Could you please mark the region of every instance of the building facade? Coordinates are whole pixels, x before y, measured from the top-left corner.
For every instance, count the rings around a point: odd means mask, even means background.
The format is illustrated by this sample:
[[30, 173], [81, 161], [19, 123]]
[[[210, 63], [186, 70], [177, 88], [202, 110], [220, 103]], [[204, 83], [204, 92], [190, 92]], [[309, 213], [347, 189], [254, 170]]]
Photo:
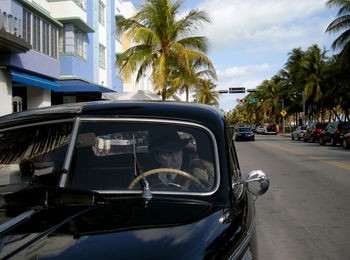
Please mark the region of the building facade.
[[[126, 92], [134, 94], [140, 91], [147, 93], [153, 93], [153, 85], [151, 79], [151, 74], [152, 70], [148, 69], [143, 77], [138, 81], [136, 80], [137, 76], [137, 72], [132, 73], [129, 77], [123, 77], [123, 92]], [[124, 2], [116, 0], [117, 5], [116, 16], [117, 18], [118, 14], [121, 18], [126, 18], [126, 19], [130, 18], [138, 12], [131, 2]], [[117, 54], [120, 49], [120, 53], [121, 53], [136, 44], [125, 33], [122, 37], [117, 39], [119, 42], [118, 49]]]
[[8, 0], [1, 1], [0, 14], [0, 95], [1, 100], [0, 105], [0, 115], [6, 114], [22, 110], [51, 105], [51, 91], [59, 89], [59, 85], [54, 81], [60, 77], [58, 49], [58, 33], [62, 25], [59, 21], [55, 20], [47, 10], [35, 3], [24, 0]]
[[115, 69], [116, 53], [116, 13], [117, 8], [114, 0], [7, 0], [1, 1], [0, 14], [0, 115], [4, 115], [12, 112], [57, 104], [94, 100], [100, 100], [103, 92], [123, 91], [123, 84]]
[[53, 96], [53, 104], [67, 103], [96, 100], [101, 100], [101, 93], [117, 91], [122, 91], [122, 79], [115, 73], [116, 51], [116, 35], [115, 0], [76, 0], [72, 1], [56, 0], [48, 0], [53, 17], [62, 23], [63, 27], [60, 31], [59, 41], [60, 65], [60, 81], [58, 81], [61, 87], [60, 91], [56, 91]]

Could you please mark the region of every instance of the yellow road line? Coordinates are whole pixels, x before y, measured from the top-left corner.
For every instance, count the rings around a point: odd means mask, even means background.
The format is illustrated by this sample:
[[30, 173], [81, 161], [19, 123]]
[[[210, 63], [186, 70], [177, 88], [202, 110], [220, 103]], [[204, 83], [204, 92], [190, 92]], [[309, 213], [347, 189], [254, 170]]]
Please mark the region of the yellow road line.
[[263, 144], [282, 150], [295, 154], [299, 155], [315, 160], [320, 161], [324, 163], [332, 165], [346, 170], [350, 171], [350, 166], [345, 164], [339, 163], [334, 161], [328, 160], [315, 156], [314, 156], [301, 152], [291, 149], [283, 147], [265, 142], [262, 142]]

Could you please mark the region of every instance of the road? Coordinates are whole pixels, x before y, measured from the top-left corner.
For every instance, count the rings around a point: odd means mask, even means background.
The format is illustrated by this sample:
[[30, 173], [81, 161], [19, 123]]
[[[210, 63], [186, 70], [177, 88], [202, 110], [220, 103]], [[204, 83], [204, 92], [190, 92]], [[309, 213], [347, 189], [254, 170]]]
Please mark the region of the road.
[[256, 205], [257, 214], [256, 223], [258, 238], [258, 249], [260, 260], [289, 259], [350, 259], [350, 150], [346, 150], [340, 147], [321, 146], [317, 143], [306, 143], [299, 141], [293, 141], [289, 138], [280, 136], [257, 136], [255, 142], [236, 142], [236, 148], [242, 172], [245, 177], [250, 170], [261, 169], [269, 176], [271, 183], [270, 188], [266, 194], [258, 198]]

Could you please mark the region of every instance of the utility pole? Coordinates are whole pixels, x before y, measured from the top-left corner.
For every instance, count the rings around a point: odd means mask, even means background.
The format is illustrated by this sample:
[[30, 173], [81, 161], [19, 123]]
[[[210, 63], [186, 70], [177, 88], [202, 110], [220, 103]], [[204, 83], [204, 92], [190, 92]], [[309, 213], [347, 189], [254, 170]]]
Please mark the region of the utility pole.
[[305, 106], [305, 92], [303, 89], [302, 93], [302, 97], [303, 109], [303, 125], [306, 125], [306, 119], [305, 121], [306, 116], [305, 109], [306, 111]]

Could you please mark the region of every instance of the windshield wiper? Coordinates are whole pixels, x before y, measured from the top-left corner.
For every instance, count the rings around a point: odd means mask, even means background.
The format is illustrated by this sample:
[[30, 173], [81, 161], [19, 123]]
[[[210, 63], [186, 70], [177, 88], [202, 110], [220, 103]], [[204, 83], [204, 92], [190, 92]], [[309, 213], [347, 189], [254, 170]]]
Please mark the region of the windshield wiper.
[[133, 149], [134, 163], [135, 177], [141, 176], [141, 178], [140, 182], [142, 183], [143, 189], [142, 198], [147, 199], [145, 200], [150, 200], [152, 197], [151, 191], [149, 187], [149, 183], [148, 182], [144, 176], [140, 165], [136, 155], [136, 140], [134, 134], [133, 135]]

